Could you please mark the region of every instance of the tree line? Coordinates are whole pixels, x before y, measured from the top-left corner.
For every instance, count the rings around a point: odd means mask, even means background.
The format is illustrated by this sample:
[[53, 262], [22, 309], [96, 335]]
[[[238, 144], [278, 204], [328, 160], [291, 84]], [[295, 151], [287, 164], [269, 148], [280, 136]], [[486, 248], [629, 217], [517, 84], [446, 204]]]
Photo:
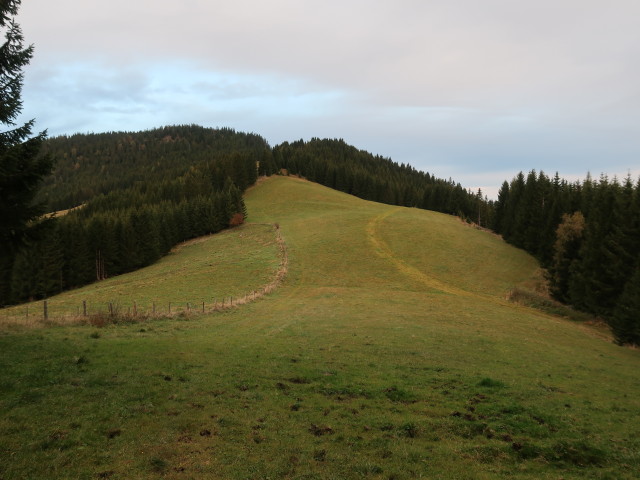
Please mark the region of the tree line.
[[51, 212], [78, 206], [102, 194], [125, 189], [138, 184], [152, 185], [185, 175], [190, 168], [208, 163], [215, 171], [212, 180], [217, 188], [221, 189], [227, 177], [233, 177], [238, 187], [244, 190], [255, 176], [255, 164], [249, 167], [232, 159], [233, 155], [252, 155], [256, 161], [261, 159], [264, 152], [270, 153], [270, 148], [264, 139], [258, 135], [238, 132], [228, 128], [212, 129], [194, 125], [177, 125], [137, 132], [117, 132], [65, 135], [47, 139], [42, 146], [42, 156], [55, 158], [55, 167], [52, 173], [44, 178], [35, 200], [47, 203]]
[[[54, 215], [39, 223], [39, 235], [4, 261], [7, 266], [0, 276], [0, 305], [47, 297], [65, 290], [143, 267], [156, 261], [178, 243], [188, 239], [216, 232], [233, 225], [242, 223], [247, 214], [242, 197], [243, 191], [257, 180], [259, 160], [270, 157], [270, 150], [265, 141], [256, 136], [239, 133], [226, 129], [222, 131], [190, 126], [167, 128], [133, 134], [129, 133], [94, 135], [55, 138], [45, 142], [44, 155], [57, 157], [56, 167], [39, 195], [52, 199], [51, 203], [63, 207], [80, 206], [63, 215]], [[130, 145], [137, 145], [135, 160], [130, 159], [131, 151], [121, 147], [123, 140]], [[183, 147], [166, 149], [162, 158], [155, 155], [168, 143], [180, 143]], [[79, 155], [84, 163], [77, 167]], [[96, 152], [98, 159], [86, 152]], [[120, 174], [121, 184], [114, 181]]]
[[492, 203], [480, 191], [473, 193], [451, 180], [440, 179], [426, 172], [420, 171], [407, 164], [399, 164], [389, 159], [361, 150], [349, 145], [341, 139], [322, 139], [314, 138], [309, 141], [285, 142], [273, 148], [273, 163], [277, 169], [301, 176], [315, 182], [364, 199], [389, 204], [433, 210], [458, 216], [486, 227], [491, 226], [493, 211]]
[[504, 181], [495, 204], [493, 229], [507, 241], [533, 254], [546, 269], [551, 293], [557, 300], [605, 319], [610, 326], [618, 343], [640, 344], [640, 180], [634, 182], [630, 176], [621, 181], [616, 178], [610, 179], [605, 175], [596, 180], [589, 176], [584, 180], [571, 183], [556, 176], [550, 178], [542, 172], [531, 171], [526, 176], [521, 172], [510, 182]]

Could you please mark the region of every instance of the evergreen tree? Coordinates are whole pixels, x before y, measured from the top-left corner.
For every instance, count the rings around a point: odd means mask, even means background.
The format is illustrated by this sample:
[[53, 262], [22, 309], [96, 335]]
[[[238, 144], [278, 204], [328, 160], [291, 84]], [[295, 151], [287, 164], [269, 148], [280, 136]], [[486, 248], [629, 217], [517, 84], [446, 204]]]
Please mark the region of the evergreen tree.
[[603, 246], [607, 236], [614, 226], [614, 220], [617, 216], [617, 204], [615, 200], [619, 189], [617, 182], [610, 183], [607, 177], [602, 175], [599, 182], [594, 184], [594, 194], [590, 209], [585, 216], [586, 220], [585, 240], [582, 245], [580, 253], [580, 260], [574, 264], [574, 270], [570, 281], [571, 303], [579, 308], [604, 316], [610, 315], [612, 306], [611, 297], [612, 292], [608, 284], [606, 272], [606, 258]]
[[68, 215], [59, 219], [58, 223], [61, 237], [61, 243], [63, 247], [63, 255], [65, 259], [64, 275], [66, 287], [70, 288], [80, 286], [90, 282], [95, 279], [95, 273], [94, 258], [90, 250], [86, 233], [80, 220], [76, 216]]
[[609, 213], [611, 223], [601, 247], [603, 261], [600, 275], [598, 279], [602, 293], [599, 299], [598, 306], [606, 312], [612, 312], [616, 304], [618, 298], [622, 293], [625, 285], [633, 273], [640, 251], [640, 226], [637, 212], [635, 212], [633, 183], [628, 176], [623, 187], [618, 187], [616, 181], [610, 188], [614, 194], [613, 207]]
[[545, 202], [545, 214], [542, 221], [543, 229], [540, 236], [541, 245], [538, 249], [539, 258], [542, 265], [547, 267], [552, 263], [554, 254], [554, 244], [556, 240], [556, 230], [562, 220], [562, 216], [571, 211], [567, 200], [568, 195], [566, 182], [561, 180], [557, 172], [556, 173], [552, 183], [549, 184], [548, 198]]
[[581, 212], [576, 212], [571, 215], [564, 214], [562, 222], [558, 227], [556, 234], [556, 241], [554, 247], [553, 262], [549, 270], [550, 289], [552, 294], [556, 299], [566, 302], [570, 300], [568, 296], [570, 275], [572, 264], [577, 259], [580, 248], [585, 227], [585, 222], [584, 217]]
[[522, 218], [525, 214], [526, 206], [521, 205], [521, 201], [524, 193], [525, 185], [525, 180], [523, 172], [519, 172], [517, 176], [511, 181], [508, 192], [508, 196], [504, 205], [504, 209], [501, 232], [505, 240], [518, 246], [522, 246], [521, 239], [524, 233], [520, 230], [522, 223]]
[[610, 323], [616, 342], [620, 344], [631, 344], [640, 345], [640, 267], [638, 267], [633, 275], [627, 283], [623, 292], [618, 301]]
[[36, 285], [38, 298], [44, 298], [59, 293], [64, 289], [65, 283], [63, 275], [64, 269], [64, 258], [60, 235], [57, 228], [52, 227], [50, 232], [47, 232], [46, 239], [38, 242], [39, 265], [37, 271], [33, 273], [37, 281]]
[[30, 138], [34, 120], [18, 126], [16, 120], [22, 109], [21, 93], [23, 82], [22, 70], [29, 62], [33, 53], [33, 46], [24, 47], [21, 29], [14, 19], [17, 14], [20, 0], [5, 0], [0, 3], [0, 29], [4, 34], [5, 41], [0, 47], [0, 123], [5, 127], [0, 133], [0, 305], [5, 304], [10, 293], [10, 277], [16, 252], [38, 233], [38, 229], [33, 224], [43, 213], [42, 206], [33, 202], [41, 179], [51, 172], [52, 165], [50, 158], [39, 155], [40, 148], [46, 134], [42, 133]]

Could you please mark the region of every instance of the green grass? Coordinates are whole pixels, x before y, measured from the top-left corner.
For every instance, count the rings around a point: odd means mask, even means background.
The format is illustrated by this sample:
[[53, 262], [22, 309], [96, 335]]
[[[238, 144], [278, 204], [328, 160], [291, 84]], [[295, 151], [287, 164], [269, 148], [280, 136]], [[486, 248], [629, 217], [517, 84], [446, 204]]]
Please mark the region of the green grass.
[[[282, 285], [273, 293], [241, 307], [207, 315], [96, 327], [78, 325], [6, 330], [0, 336], [0, 478], [173, 478], [290, 479], [536, 478], [635, 478], [640, 466], [640, 388], [638, 351], [615, 346], [588, 326], [505, 300], [509, 291], [535, 283], [538, 268], [534, 260], [487, 233], [470, 228], [452, 216], [367, 202], [297, 179], [276, 177], [255, 186], [245, 197], [253, 223], [278, 223], [288, 247], [289, 271]], [[238, 260], [224, 281], [241, 293], [270, 278], [278, 264], [276, 244], [269, 244], [260, 263], [247, 263], [222, 248], [204, 248], [189, 261], [206, 263], [210, 254]], [[169, 274], [185, 263], [184, 250], [164, 260], [166, 292], [178, 291], [181, 275]], [[140, 283], [125, 290], [142, 298], [144, 272], [137, 272]], [[98, 283], [84, 295], [110, 299]]]
[[[280, 261], [274, 226], [266, 224], [249, 224], [213, 235], [189, 241], [176, 247], [170, 254], [151, 266], [126, 275], [115, 277], [48, 299], [48, 320], [60, 323], [68, 323], [75, 320], [84, 313], [83, 301], [87, 302], [87, 315], [108, 312], [109, 302], [119, 314], [132, 314], [134, 305], [138, 314], [152, 313], [155, 303], [157, 314], [168, 314], [171, 307], [171, 312], [201, 311], [203, 301], [206, 310], [211, 309], [215, 303], [230, 302], [231, 298], [238, 298], [260, 289], [271, 282]], [[42, 322], [44, 313], [43, 302], [40, 301], [0, 310], [0, 321], [7, 325], [37, 325]]]

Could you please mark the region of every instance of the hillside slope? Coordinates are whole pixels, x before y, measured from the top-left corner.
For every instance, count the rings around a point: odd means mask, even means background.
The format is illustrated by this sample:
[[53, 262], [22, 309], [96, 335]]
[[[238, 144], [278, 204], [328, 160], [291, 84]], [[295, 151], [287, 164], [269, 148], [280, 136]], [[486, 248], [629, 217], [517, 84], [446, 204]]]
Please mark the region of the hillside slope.
[[[607, 343], [585, 327], [504, 301], [509, 288], [529, 282], [538, 267], [532, 258], [490, 234], [470, 228], [455, 217], [363, 201], [299, 179], [275, 176], [248, 190], [245, 200], [254, 223], [277, 223], [288, 248], [289, 272], [279, 290], [257, 301], [223, 313], [93, 329], [81, 326], [3, 334], [0, 338], [0, 367], [4, 371], [0, 392], [0, 447], [13, 461], [0, 463], [0, 475], [4, 478], [356, 478], [632, 478], [640, 466], [638, 352]], [[238, 269], [252, 268], [250, 264], [238, 262]]]

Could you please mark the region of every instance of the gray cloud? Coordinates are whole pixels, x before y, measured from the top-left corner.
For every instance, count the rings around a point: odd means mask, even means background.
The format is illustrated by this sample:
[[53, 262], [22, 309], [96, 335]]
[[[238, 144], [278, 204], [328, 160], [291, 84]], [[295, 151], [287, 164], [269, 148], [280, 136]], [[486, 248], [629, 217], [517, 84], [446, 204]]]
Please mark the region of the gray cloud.
[[36, 55], [27, 74], [25, 108], [56, 134], [72, 128], [100, 130], [148, 128], [163, 123], [200, 123], [256, 131], [272, 142], [317, 136], [339, 136], [363, 148], [463, 182], [469, 187], [500, 185], [506, 172], [541, 168], [570, 175], [604, 171], [621, 174], [637, 167], [640, 150], [640, 86], [640, 31], [637, 27], [640, 5], [636, 0], [545, 0], [529, 1], [493, 0], [364, 2], [355, 0], [299, 1], [290, 0], [221, 2], [200, 0], [168, 1], [31, 0], [23, 3], [19, 20], [28, 42], [36, 43]]

